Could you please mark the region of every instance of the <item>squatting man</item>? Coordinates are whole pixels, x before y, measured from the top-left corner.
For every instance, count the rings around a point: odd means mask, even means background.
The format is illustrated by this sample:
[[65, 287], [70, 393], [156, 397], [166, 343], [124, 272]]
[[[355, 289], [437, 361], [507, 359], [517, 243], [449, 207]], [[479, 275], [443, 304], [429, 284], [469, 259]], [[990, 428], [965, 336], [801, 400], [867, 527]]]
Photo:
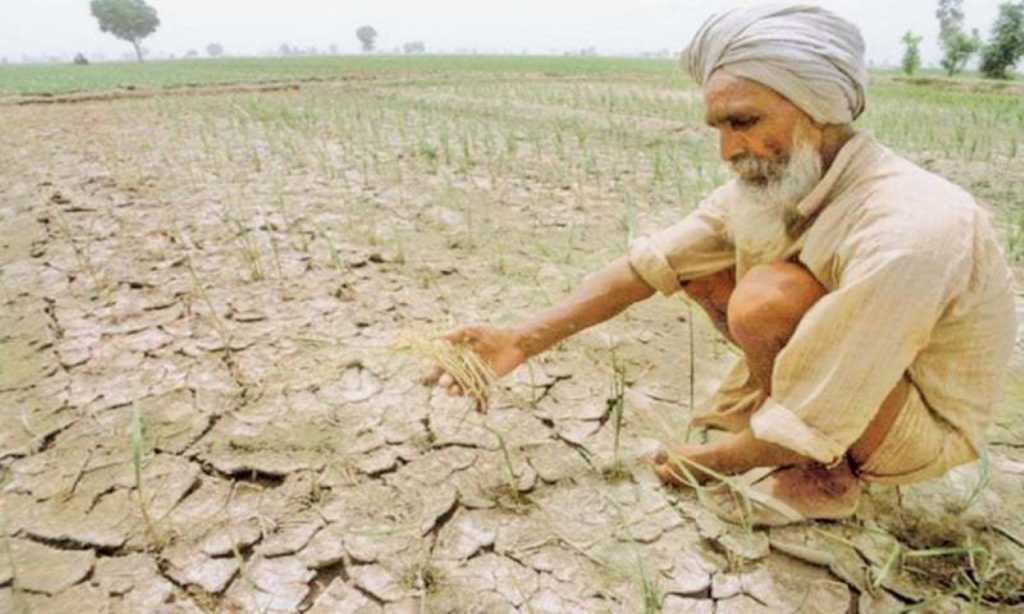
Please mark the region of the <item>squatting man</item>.
[[[737, 177], [715, 190], [677, 224], [631, 244], [628, 254], [593, 274], [563, 302], [517, 327], [467, 326], [448, 333], [448, 340], [467, 344], [501, 376], [573, 334], [604, 321], [658, 292], [668, 297], [682, 290], [705, 310], [721, 333], [743, 353], [705, 407], [696, 411], [692, 422], [731, 433], [713, 442], [662, 449], [652, 461], [658, 476], [669, 485], [683, 483], [682, 464], [731, 475], [762, 467], [778, 468], [752, 486], [778, 505], [755, 510], [756, 524], [777, 524], [800, 519], [838, 519], [855, 513], [862, 480], [902, 485], [938, 477], [951, 468], [976, 459], [1014, 342], [1016, 325], [1010, 272], [986, 212], [962, 189], [899, 156], [851, 125], [865, 109], [865, 45], [857, 27], [842, 18], [812, 4], [776, 4], [731, 10], [704, 23], [683, 55], [682, 65], [703, 89], [707, 124], [717, 131], [721, 156]], [[449, 375], [438, 371], [432, 379], [455, 394], [464, 393]], [[710, 477], [695, 469], [697, 480]]]

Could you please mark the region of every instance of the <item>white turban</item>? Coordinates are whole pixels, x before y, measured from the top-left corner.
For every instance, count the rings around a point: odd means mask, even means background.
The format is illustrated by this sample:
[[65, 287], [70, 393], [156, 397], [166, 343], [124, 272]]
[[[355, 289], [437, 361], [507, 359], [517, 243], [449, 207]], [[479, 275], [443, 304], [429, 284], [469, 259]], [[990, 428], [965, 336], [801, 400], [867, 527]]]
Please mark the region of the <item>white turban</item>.
[[760, 83], [774, 90], [822, 124], [849, 124], [864, 111], [867, 76], [864, 57], [865, 45], [857, 26], [833, 13], [815, 5], [775, 3], [736, 9], [711, 17], [700, 29], [683, 55], [682, 62], [696, 82], [702, 85], [714, 71], [723, 68], [732, 75]]

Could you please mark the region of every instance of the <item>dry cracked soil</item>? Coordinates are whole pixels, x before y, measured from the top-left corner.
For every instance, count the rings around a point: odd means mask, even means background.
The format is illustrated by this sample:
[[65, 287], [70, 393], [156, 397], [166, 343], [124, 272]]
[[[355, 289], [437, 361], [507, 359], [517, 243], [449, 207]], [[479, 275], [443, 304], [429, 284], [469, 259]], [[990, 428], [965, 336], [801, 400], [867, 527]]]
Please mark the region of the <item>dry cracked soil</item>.
[[[232, 105], [209, 97], [202, 108], [132, 100], [4, 109], [0, 125], [0, 291], [0, 471], [0, 612], [689, 612], [895, 612], [911, 606], [941, 612], [1020, 606], [999, 578], [1023, 578], [1024, 422], [1010, 403], [999, 407], [987, 464], [960, 468], [945, 479], [921, 487], [872, 490], [855, 521], [753, 531], [720, 522], [691, 492], [663, 489], [643, 460], [659, 445], [642, 418], [644, 412], [681, 425], [691, 391], [690, 364], [698, 372], [692, 395], [706, 397], [728, 354], [709, 326], [678, 302], [659, 301], [564, 346], [503, 382], [487, 415], [416, 382], [426, 365], [391, 348], [399, 331], [442, 329], [457, 321], [506, 310], [524, 313], [563, 292], [568, 282], [555, 265], [527, 266], [536, 253], [514, 246], [543, 240], [545, 228], [580, 227], [579, 245], [597, 241], [616, 224], [611, 201], [535, 169], [501, 186], [501, 212], [480, 214], [512, 242], [499, 266], [522, 275], [503, 274], [485, 255], [494, 248], [485, 232], [467, 246], [466, 210], [443, 199], [454, 191], [487, 199], [496, 188], [483, 169], [458, 176], [406, 167], [402, 179], [355, 162], [335, 161], [348, 186], [338, 192], [313, 163], [274, 162], [272, 150], [255, 171], [244, 155], [203, 161], [202, 135], [246, 132], [226, 119]], [[967, 544], [983, 547], [992, 573], [960, 556], [948, 570], [906, 553]], [[408, 234], [370, 236], [360, 222], [372, 209]], [[302, 105], [305, 90], [257, 95], [266, 105]], [[613, 384], [612, 360], [625, 364], [620, 399]], [[696, 358], [687, 358], [688, 323], [695, 327]], [[612, 412], [619, 400], [625, 409], [620, 433]], [[288, 207], [274, 207], [275, 193], [287, 195]]]

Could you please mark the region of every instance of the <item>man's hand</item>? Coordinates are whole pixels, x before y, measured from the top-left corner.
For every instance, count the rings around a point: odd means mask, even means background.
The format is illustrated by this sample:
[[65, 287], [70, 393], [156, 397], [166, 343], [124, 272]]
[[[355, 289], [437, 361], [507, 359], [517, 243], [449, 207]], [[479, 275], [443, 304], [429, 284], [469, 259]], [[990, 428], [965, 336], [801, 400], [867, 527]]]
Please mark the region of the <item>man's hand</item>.
[[[479, 356], [484, 363], [489, 366], [494, 376], [500, 378], [513, 370], [525, 361], [527, 357], [525, 352], [520, 346], [521, 337], [515, 330], [485, 325], [474, 325], [455, 329], [442, 337], [450, 343], [465, 345]], [[430, 374], [423, 378], [423, 383], [427, 385], [436, 385], [447, 390], [450, 394], [463, 396], [466, 392], [453, 377], [440, 367], [436, 367]]]

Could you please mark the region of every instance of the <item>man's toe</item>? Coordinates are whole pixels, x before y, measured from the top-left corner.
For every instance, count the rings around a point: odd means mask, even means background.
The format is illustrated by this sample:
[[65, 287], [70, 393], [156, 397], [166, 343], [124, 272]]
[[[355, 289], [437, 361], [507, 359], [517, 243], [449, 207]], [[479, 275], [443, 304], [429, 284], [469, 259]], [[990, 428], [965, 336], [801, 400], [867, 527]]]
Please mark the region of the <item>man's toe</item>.
[[676, 471], [668, 463], [662, 462], [660, 463], [656, 462], [654, 470], [656, 474], [663, 483], [673, 486], [680, 486], [682, 484]]

